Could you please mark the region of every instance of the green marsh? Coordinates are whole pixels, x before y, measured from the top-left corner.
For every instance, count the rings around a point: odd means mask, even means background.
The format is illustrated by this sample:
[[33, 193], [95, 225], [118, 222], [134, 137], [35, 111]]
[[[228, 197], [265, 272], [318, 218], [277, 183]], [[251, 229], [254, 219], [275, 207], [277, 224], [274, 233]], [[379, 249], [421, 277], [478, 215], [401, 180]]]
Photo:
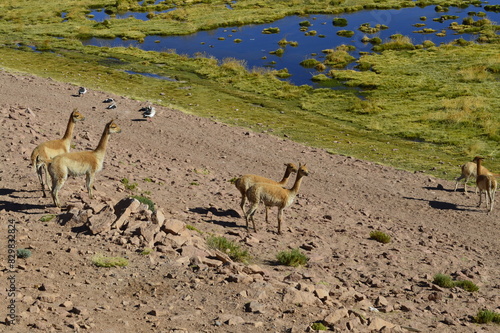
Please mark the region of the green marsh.
[[[359, 71], [335, 69], [326, 74], [344, 83], [347, 89], [313, 89], [308, 86], [295, 86], [279, 80], [276, 71], [267, 69], [247, 69], [244, 62], [234, 59], [219, 61], [201, 54], [192, 58], [171, 51], [149, 52], [134, 48], [115, 48], [83, 46], [79, 37], [140, 38], [150, 34], [181, 34], [228, 25], [269, 22], [290, 14], [311, 13], [332, 13], [358, 10], [364, 8], [388, 8], [418, 5], [421, 1], [392, 1], [382, 2], [366, 0], [305, 1], [236, 1], [228, 11], [225, 1], [176, 1], [177, 10], [157, 15], [147, 22], [133, 19], [111, 20], [100, 23], [87, 19], [86, 15], [96, 8], [105, 8], [110, 11], [131, 10], [160, 11], [174, 6], [171, 0], [158, 5], [139, 6], [137, 1], [74, 1], [64, 0], [57, 4], [28, 1], [8, 1], [0, 4], [0, 66], [8, 70], [27, 72], [61, 81], [174, 107], [180, 110], [258, 131], [264, 131], [336, 153], [352, 156], [413, 171], [421, 171], [448, 179], [458, 176], [458, 166], [476, 155], [488, 156], [488, 168], [493, 171], [500, 169], [496, 156], [499, 136], [500, 47], [497, 35], [498, 26], [490, 24], [476, 28], [484, 43], [479, 44], [461, 41], [437, 47], [430, 44], [411, 47], [402, 39], [403, 48], [395, 41], [381, 49], [380, 54], [366, 54], [359, 59]], [[171, 80], [128, 74], [124, 71], [152, 73]], [[463, 5], [477, 2], [433, 1], [429, 3], [448, 5], [459, 3]]]

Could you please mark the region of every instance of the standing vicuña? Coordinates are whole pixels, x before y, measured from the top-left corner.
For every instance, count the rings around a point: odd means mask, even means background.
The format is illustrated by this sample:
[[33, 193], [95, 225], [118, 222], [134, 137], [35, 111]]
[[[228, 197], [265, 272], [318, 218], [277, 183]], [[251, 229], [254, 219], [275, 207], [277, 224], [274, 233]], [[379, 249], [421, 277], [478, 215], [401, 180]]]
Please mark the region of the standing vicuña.
[[[476, 162], [474, 159], [472, 162], [468, 162], [462, 165], [461, 168], [461, 175], [457, 178], [456, 179], [456, 183], [454, 191], [456, 191], [458, 187], [460, 179], [465, 179], [464, 186], [464, 192], [467, 193], [467, 182], [468, 182], [470, 178], [476, 178], [477, 176], [477, 167]], [[485, 167], [481, 166], [481, 170], [482, 174], [487, 174], [490, 172]], [[475, 193], [477, 193], [477, 188], [476, 186]]]
[[475, 157], [473, 161], [477, 162], [477, 167], [478, 173], [476, 179], [476, 183], [479, 190], [479, 202], [478, 207], [480, 207], [482, 202], [482, 192], [485, 191], [486, 204], [487, 208], [489, 208], [488, 212], [491, 212], [493, 209], [495, 194], [497, 187], [497, 181], [494, 175], [490, 173], [483, 173], [481, 165], [483, 159], [485, 158], [479, 157]]
[[[242, 210], [245, 217], [246, 217], [245, 204], [247, 199], [246, 194], [247, 190], [252, 186], [257, 183], [268, 183], [276, 185], [284, 186], [288, 181], [291, 174], [297, 172], [297, 167], [294, 163], [285, 164], [286, 168], [285, 173], [281, 181], [278, 182], [264, 177], [252, 174], [246, 174], [238, 178], [234, 183], [236, 187], [241, 193], [241, 201], [240, 206]], [[266, 223], [268, 220], [268, 208], [266, 205]]]
[[112, 121], [106, 124], [103, 134], [96, 149], [92, 151], [71, 152], [56, 156], [49, 165], [48, 169], [52, 179], [52, 197], [56, 206], [61, 207], [58, 198], [58, 192], [61, 188], [67, 179], [68, 175], [75, 176], [86, 175], [86, 185], [90, 198], [93, 198], [92, 190], [95, 174], [102, 170], [107, 144], [111, 133], [121, 133], [121, 128]]
[[73, 132], [76, 122], [85, 120], [85, 117], [75, 109], [70, 116], [64, 136], [60, 139], [53, 140], [42, 143], [33, 150], [31, 156], [31, 162], [33, 169], [37, 174], [42, 188], [43, 197], [46, 197], [45, 188], [45, 184], [49, 185], [47, 177], [47, 170], [46, 163], [56, 156], [70, 151], [71, 140], [73, 135]]
[[261, 202], [267, 207], [278, 206], [278, 234], [281, 234], [281, 225], [283, 213], [283, 210], [291, 205], [300, 188], [303, 176], [308, 176], [309, 172], [305, 164], [301, 166], [299, 163], [299, 167], [294, 185], [291, 189], [286, 189], [280, 186], [267, 183], [256, 183], [247, 190], [246, 194], [251, 204], [249, 209], [246, 214], [246, 227], [248, 231], [248, 221], [251, 220], [255, 232], [256, 230], [253, 216], [260, 202]]

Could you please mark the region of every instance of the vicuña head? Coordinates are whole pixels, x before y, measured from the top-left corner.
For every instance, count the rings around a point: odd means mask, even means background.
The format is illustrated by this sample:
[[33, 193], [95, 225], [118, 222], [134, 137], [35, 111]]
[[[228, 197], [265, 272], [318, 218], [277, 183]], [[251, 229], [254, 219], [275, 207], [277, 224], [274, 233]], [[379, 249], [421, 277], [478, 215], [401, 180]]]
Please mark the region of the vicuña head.
[[96, 173], [102, 170], [106, 149], [110, 134], [115, 133], [121, 133], [121, 128], [112, 119], [106, 126], [96, 149], [92, 151], [71, 152], [56, 156], [49, 165], [48, 169], [52, 180], [52, 188], [51, 192], [54, 203], [57, 207], [61, 207], [58, 197], [58, 193], [69, 175], [75, 176], [86, 175], [86, 185], [90, 198], [93, 198], [92, 190]]
[[86, 118], [76, 109], [74, 109], [70, 116], [64, 136], [60, 139], [53, 140], [42, 143], [33, 150], [31, 156], [31, 163], [34, 171], [37, 173], [39, 181], [42, 187], [43, 197], [46, 197], [45, 186], [49, 184], [48, 178], [48, 174], [45, 162], [50, 160], [56, 156], [70, 151], [71, 141], [75, 124], [79, 121], [82, 121]]

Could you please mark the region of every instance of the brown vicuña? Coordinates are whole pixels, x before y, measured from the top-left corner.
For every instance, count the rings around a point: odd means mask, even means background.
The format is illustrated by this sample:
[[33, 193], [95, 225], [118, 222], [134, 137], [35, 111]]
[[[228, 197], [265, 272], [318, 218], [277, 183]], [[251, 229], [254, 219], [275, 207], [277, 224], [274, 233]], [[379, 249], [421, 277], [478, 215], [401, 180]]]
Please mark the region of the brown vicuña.
[[[464, 188], [464, 192], [467, 193], [467, 182], [472, 178], [476, 178], [477, 174], [477, 166], [475, 160], [474, 161], [465, 163], [461, 167], [461, 175], [457, 178], [456, 179], [456, 183], [454, 191], [456, 191], [458, 187], [459, 183], [461, 179], [465, 179]], [[488, 169], [486, 169], [483, 165], [481, 168], [482, 173], [485, 174], [489, 173]], [[475, 193], [477, 193], [477, 188], [476, 186]]]
[[31, 162], [34, 172], [36, 172], [42, 188], [43, 197], [46, 197], [45, 186], [46, 184], [50, 188], [48, 178], [48, 174], [46, 165], [50, 160], [56, 156], [70, 151], [71, 140], [73, 136], [73, 132], [76, 122], [85, 120], [85, 117], [75, 109], [70, 116], [64, 136], [60, 139], [53, 140], [42, 143], [33, 150], [31, 156]]
[[476, 162], [477, 166], [478, 173], [476, 179], [476, 183], [479, 190], [479, 202], [477, 207], [480, 207], [482, 202], [482, 192], [485, 192], [486, 205], [489, 213], [492, 212], [494, 203], [496, 188], [497, 190], [497, 181], [494, 174], [488, 173], [483, 173], [481, 164], [484, 158], [478, 156], [472, 161]]
[[[297, 166], [292, 163], [285, 164], [286, 168], [285, 173], [281, 181], [275, 181], [271, 179], [256, 175], [252, 174], [246, 174], [238, 178], [234, 183], [236, 187], [241, 193], [241, 199], [240, 206], [242, 210], [245, 217], [246, 217], [245, 204], [247, 199], [246, 194], [247, 190], [252, 186], [257, 183], [268, 183], [282, 186], [286, 185], [289, 179], [291, 174], [297, 172]], [[268, 208], [266, 205], [266, 223], [268, 220]]]
[[90, 198], [93, 198], [92, 189], [96, 173], [102, 170], [106, 149], [110, 134], [115, 133], [121, 133], [120, 127], [113, 120], [106, 124], [103, 134], [96, 149], [92, 151], [71, 152], [56, 156], [51, 162], [48, 167], [49, 172], [52, 179], [52, 188], [51, 192], [54, 203], [57, 207], [61, 207], [58, 197], [58, 193], [61, 188], [69, 176], [75, 176], [86, 175], [86, 185]]
[[261, 202], [267, 207], [278, 206], [278, 234], [281, 234], [281, 226], [283, 214], [283, 210], [292, 204], [300, 188], [303, 177], [309, 175], [309, 172], [305, 164], [301, 166], [299, 163], [299, 167], [294, 185], [291, 189], [287, 189], [280, 186], [267, 183], [256, 183], [247, 190], [246, 195], [251, 204], [249, 209], [246, 214], [246, 227], [248, 231], [249, 220], [251, 220], [255, 232], [256, 230], [253, 216], [260, 202]]

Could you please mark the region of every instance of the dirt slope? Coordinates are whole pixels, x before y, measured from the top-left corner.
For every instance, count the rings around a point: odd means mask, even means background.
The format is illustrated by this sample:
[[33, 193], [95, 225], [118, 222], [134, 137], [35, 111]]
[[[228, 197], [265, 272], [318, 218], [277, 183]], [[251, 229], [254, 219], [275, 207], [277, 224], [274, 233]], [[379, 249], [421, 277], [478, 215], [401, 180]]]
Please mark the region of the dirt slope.
[[[411, 173], [344, 156], [339, 156], [268, 135], [156, 106], [157, 113], [152, 122], [143, 121], [139, 109], [149, 104], [89, 89], [83, 97], [77, 97], [78, 87], [32, 76], [0, 71], [0, 202], [2, 287], [14, 275], [17, 295], [15, 303], [16, 325], [0, 325], [0, 331], [180, 332], [304, 332], [312, 322], [322, 321], [338, 332], [392, 331], [376, 325], [378, 317], [399, 333], [412, 328], [422, 332], [495, 332], [500, 326], [474, 324], [471, 319], [481, 308], [500, 311], [500, 246], [499, 209], [487, 215], [484, 207], [476, 208], [478, 197], [473, 193], [453, 192], [454, 183], [419, 173]], [[84, 177], [69, 179], [60, 192], [60, 201], [77, 205], [117, 202], [129, 194], [146, 192], [168, 218], [179, 220], [202, 231], [204, 237], [210, 233], [223, 236], [248, 248], [260, 272], [244, 273], [245, 266], [237, 264], [214, 267], [186, 262], [174, 251], [140, 256], [141, 244], [122, 244], [102, 235], [91, 235], [81, 226], [39, 221], [43, 215], [65, 213], [53, 207], [51, 198], [42, 198], [37, 179], [29, 164], [30, 153], [40, 142], [62, 137], [70, 112], [77, 107], [87, 118], [75, 128], [74, 150], [94, 149], [107, 122], [115, 117], [123, 132], [111, 137], [103, 169], [96, 178], [96, 199], [89, 200], [84, 188]], [[277, 235], [276, 209], [272, 210], [268, 225], [264, 220], [263, 207], [256, 214], [257, 231], [248, 237], [239, 207], [239, 193], [229, 180], [244, 173], [254, 173], [280, 180], [287, 162], [306, 163], [311, 173], [304, 181], [294, 204], [286, 210], [282, 235]], [[9, 221], [17, 222], [16, 247], [32, 249], [32, 257], [16, 261], [16, 273], [9, 272], [7, 234]], [[471, 280], [481, 288], [471, 294], [459, 288], [445, 289], [433, 287], [431, 278], [438, 273], [450, 274], [455, 278]], [[293, 268], [277, 265], [275, 259], [277, 252], [299, 247], [310, 259], [307, 267]], [[97, 253], [127, 257], [131, 261], [126, 268], [96, 268], [90, 260]], [[371, 230], [382, 230], [393, 237], [388, 245], [368, 239]], [[0, 289], [0, 319], [7, 318], [8, 286]], [[109, 111], [102, 101], [110, 96], [116, 100], [117, 108]], [[136, 191], [127, 190], [121, 182], [124, 178], [137, 185]]]

